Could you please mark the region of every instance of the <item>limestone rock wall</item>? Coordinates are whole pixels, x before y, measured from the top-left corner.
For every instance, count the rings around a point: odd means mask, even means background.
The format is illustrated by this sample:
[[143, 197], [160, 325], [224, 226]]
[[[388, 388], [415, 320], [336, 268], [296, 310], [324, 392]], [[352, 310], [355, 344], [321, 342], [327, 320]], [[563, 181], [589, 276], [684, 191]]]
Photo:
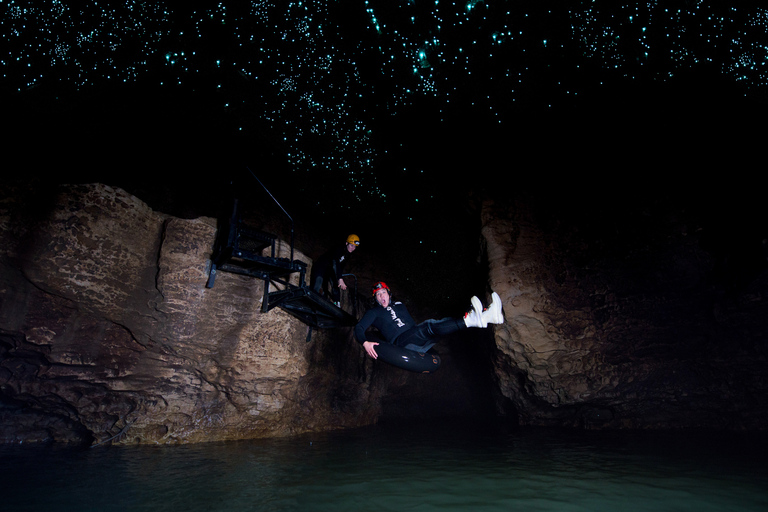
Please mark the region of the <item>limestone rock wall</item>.
[[[345, 342], [318, 331], [307, 344], [307, 326], [277, 307], [265, 314], [260, 311], [263, 289], [261, 280], [221, 272], [213, 289], [205, 288], [217, 221], [211, 218], [179, 219], [155, 212], [140, 200], [117, 188], [94, 184], [42, 189], [6, 186], [0, 202], [0, 442], [20, 442], [49, 440], [97, 443], [109, 440], [132, 443], [170, 443], [252, 438], [368, 424], [376, 421], [380, 408], [377, 399], [383, 386], [360, 386], [358, 353], [345, 360], [327, 356], [334, 351], [351, 350]], [[312, 263], [298, 251], [294, 257]]]
[[[714, 236], [710, 225], [695, 214], [660, 203], [620, 208], [588, 198], [576, 205], [514, 197], [482, 201], [479, 215], [490, 286], [502, 296], [506, 322], [471, 339], [448, 340], [440, 347], [444, 365], [436, 375], [411, 374], [367, 359], [348, 329], [315, 331], [307, 344], [307, 326], [279, 308], [261, 313], [262, 280], [220, 272], [212, 289], [205, 288], [217, 220], [204, 217], [184, 219], [160, 213], [121, 189], [98, 184], [54, 187], [4, 183], [0, 191], [0, 442], [61, 441], [87, 443], [180, 443], [276, 436], [373, 424], [384, 416], [399, 419], [467, 414], [477, 416], [492, 408], [486, 397], [497, 395], [495, 410], [525, 425], [564, 425], [591, 428], [716, 427], [734, 429], [764, 428], [768, 421], [768, 381], [766, 373], [768, 318], [768, 244], [747, 228], [737, 244]], [[355, 272], [362, 287], [380, 278], [386, 267], [370, 255]], [[362, 299], [347, 294], [345, 306], [363, 314]], [[288, 256], [288, 244], [280, 242], [281, 256]], [[312, 263], [298, 250], [294, 257]]]
[[[723, 258], [706, 246], [711, 229], [691, 212], [659, 202], [636, 206], [612, 204], [596, 207], [604, 196], [560, 205], [556, 201], [522, 197], [486, 201], [482, 208], [482, 232], [488, 260], [490, 285], [504, 300], [506, 323], [496, 328], [494, 366], [501, 399], [497, 407], [507, 414], [518, 415], [521, 425], [568, 425], [595, 428], [765, 428], [768, 417], [766, 365], [768, 320], [766, 255], [758, 237], [748, 253], [756, 255], [749, 279], [718, 281], [717, 270], [723, 261], [728, 262], [732, 273], [747, 274], [747, 263], [737, 259], [734, 247], [722, 245]], [[751, 231], [744, 240], [759, 234]], [[732, 234], [736, 225], [727, 226]]]

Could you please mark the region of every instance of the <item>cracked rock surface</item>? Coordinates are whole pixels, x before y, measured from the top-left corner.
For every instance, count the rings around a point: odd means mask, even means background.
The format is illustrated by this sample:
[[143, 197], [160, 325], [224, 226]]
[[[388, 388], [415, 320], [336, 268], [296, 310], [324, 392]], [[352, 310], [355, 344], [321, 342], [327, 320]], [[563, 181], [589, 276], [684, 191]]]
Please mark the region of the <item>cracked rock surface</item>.
[[[503, 399], [499, 407], [519, 416], [521, 425], [568, 425], [589, 428], [693, 428], [764, 429], [768, 419], [768, 381], [766, 375], [768, 299], [768, 252], [757, 231], [747, 228], [736, 239], [756, 242], [744, 248], [723, 238], [713, 248], [716, 232], [713, 222], [660, 201], [635, 208], [607, 203], [605, 196], [560, 202], [512, 198], [486, 201], [482, 208], [482, 232], [488, 260], [490, 285], [503, 299], [506, 323], [496, 328], [495, 376]], [[751, 267], [743, 255], [755, 258]], [[734, 223], [725, 232], [735, 233]]]
[[[95, 184], [50, 188], [6, 187], [0, 207], [0, 439], [4, 442], [59, 441], [95, 444], [110, 440], [133, 443], [175, 443], [265, 437], [373, 423], [379, 410], [375, 386], [361, 387], [356, 379], [357, 358], [351, 357], [352, 376], [344, 377], [344, 368], [331, 368], [324, 355], [330, 342], [324, 333], [314, 333], [313, 344], [307, 344], [307, 326], [277, 307], [266, 314], [260, 311], [264, 281], [220, 272], [214, 287], [207, 290], [208, 265], [216, 230], [215, 218], [180, 219], [155, 212], [142, 201], [118, 188]], [[288, 248], [282, 243], [279, 256], [287, 256]], [[294, 258], [310, 261], [298, 252]]]

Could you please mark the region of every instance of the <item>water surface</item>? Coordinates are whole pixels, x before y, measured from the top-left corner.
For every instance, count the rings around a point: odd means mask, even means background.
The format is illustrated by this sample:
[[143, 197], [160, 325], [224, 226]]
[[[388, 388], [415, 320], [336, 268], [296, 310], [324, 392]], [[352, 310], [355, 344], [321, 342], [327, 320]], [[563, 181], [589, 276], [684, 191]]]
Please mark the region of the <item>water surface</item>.
[[768, 471], [765, 464], [766, 444], [760, 437], [731, 434], [619, 432], [609, 433], [536, 429], [506, 429], [447, 421], [428, 425], [389, 425], [285, 439], [203, 444], [192, 446], [67, 448], [10, 446], [0, 447], [0, 473], [4, 511], [24, 511], [356, 511], [602, 511], [768, 511]]

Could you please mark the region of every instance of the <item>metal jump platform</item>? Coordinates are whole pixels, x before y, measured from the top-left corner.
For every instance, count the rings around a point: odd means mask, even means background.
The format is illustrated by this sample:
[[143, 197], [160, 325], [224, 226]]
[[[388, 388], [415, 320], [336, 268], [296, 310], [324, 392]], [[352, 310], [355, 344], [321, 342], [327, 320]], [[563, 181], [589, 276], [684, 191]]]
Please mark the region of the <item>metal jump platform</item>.
[[[218, 271], [223, 271], [258, 278], [264, 280], [264, 295], [261, 309], [264, 314], [277, 306], [314, 328], [330, 328], [356, 325], [356, 318], [312, 290], [305, 284], [307, 263], [294, 259], [294, 239], [293, 220], [283, 208], [274, 200], [291, 221], [291, 246], [289, 258], [276, 257], [276, 236], [247, 226], [241, 222], [237, 200], [235, 200], [231, 216], [226, 222], [220, 221], [211, 261], [208, 280], [206, 284], [206, 288], [213, 288]], [[298, 285], [290, 283], [291, 274], [299, 274]], [[276, 289], [269, 290], [272, 283], [277, 284]]]

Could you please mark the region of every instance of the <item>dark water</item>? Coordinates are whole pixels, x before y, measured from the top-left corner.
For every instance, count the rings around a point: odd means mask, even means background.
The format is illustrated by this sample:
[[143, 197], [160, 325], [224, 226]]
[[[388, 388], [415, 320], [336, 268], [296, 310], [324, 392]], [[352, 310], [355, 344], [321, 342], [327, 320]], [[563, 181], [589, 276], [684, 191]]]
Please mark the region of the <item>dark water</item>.
[[547, 430], [505, 430], [450, 422], [412, 427], [404, 434], [402, 428], [386, 426], [287, 439], [172, 447], [102, 447], [80, 450], [45, 447], [0, 447], [1, 504], [4, 511], [321, 511], [429, 511], [436, 510], [489, 511], [768, 511], [768, 470], [765, 462], [766, 444], [759, 438], [737, 435], [578, 432]]

